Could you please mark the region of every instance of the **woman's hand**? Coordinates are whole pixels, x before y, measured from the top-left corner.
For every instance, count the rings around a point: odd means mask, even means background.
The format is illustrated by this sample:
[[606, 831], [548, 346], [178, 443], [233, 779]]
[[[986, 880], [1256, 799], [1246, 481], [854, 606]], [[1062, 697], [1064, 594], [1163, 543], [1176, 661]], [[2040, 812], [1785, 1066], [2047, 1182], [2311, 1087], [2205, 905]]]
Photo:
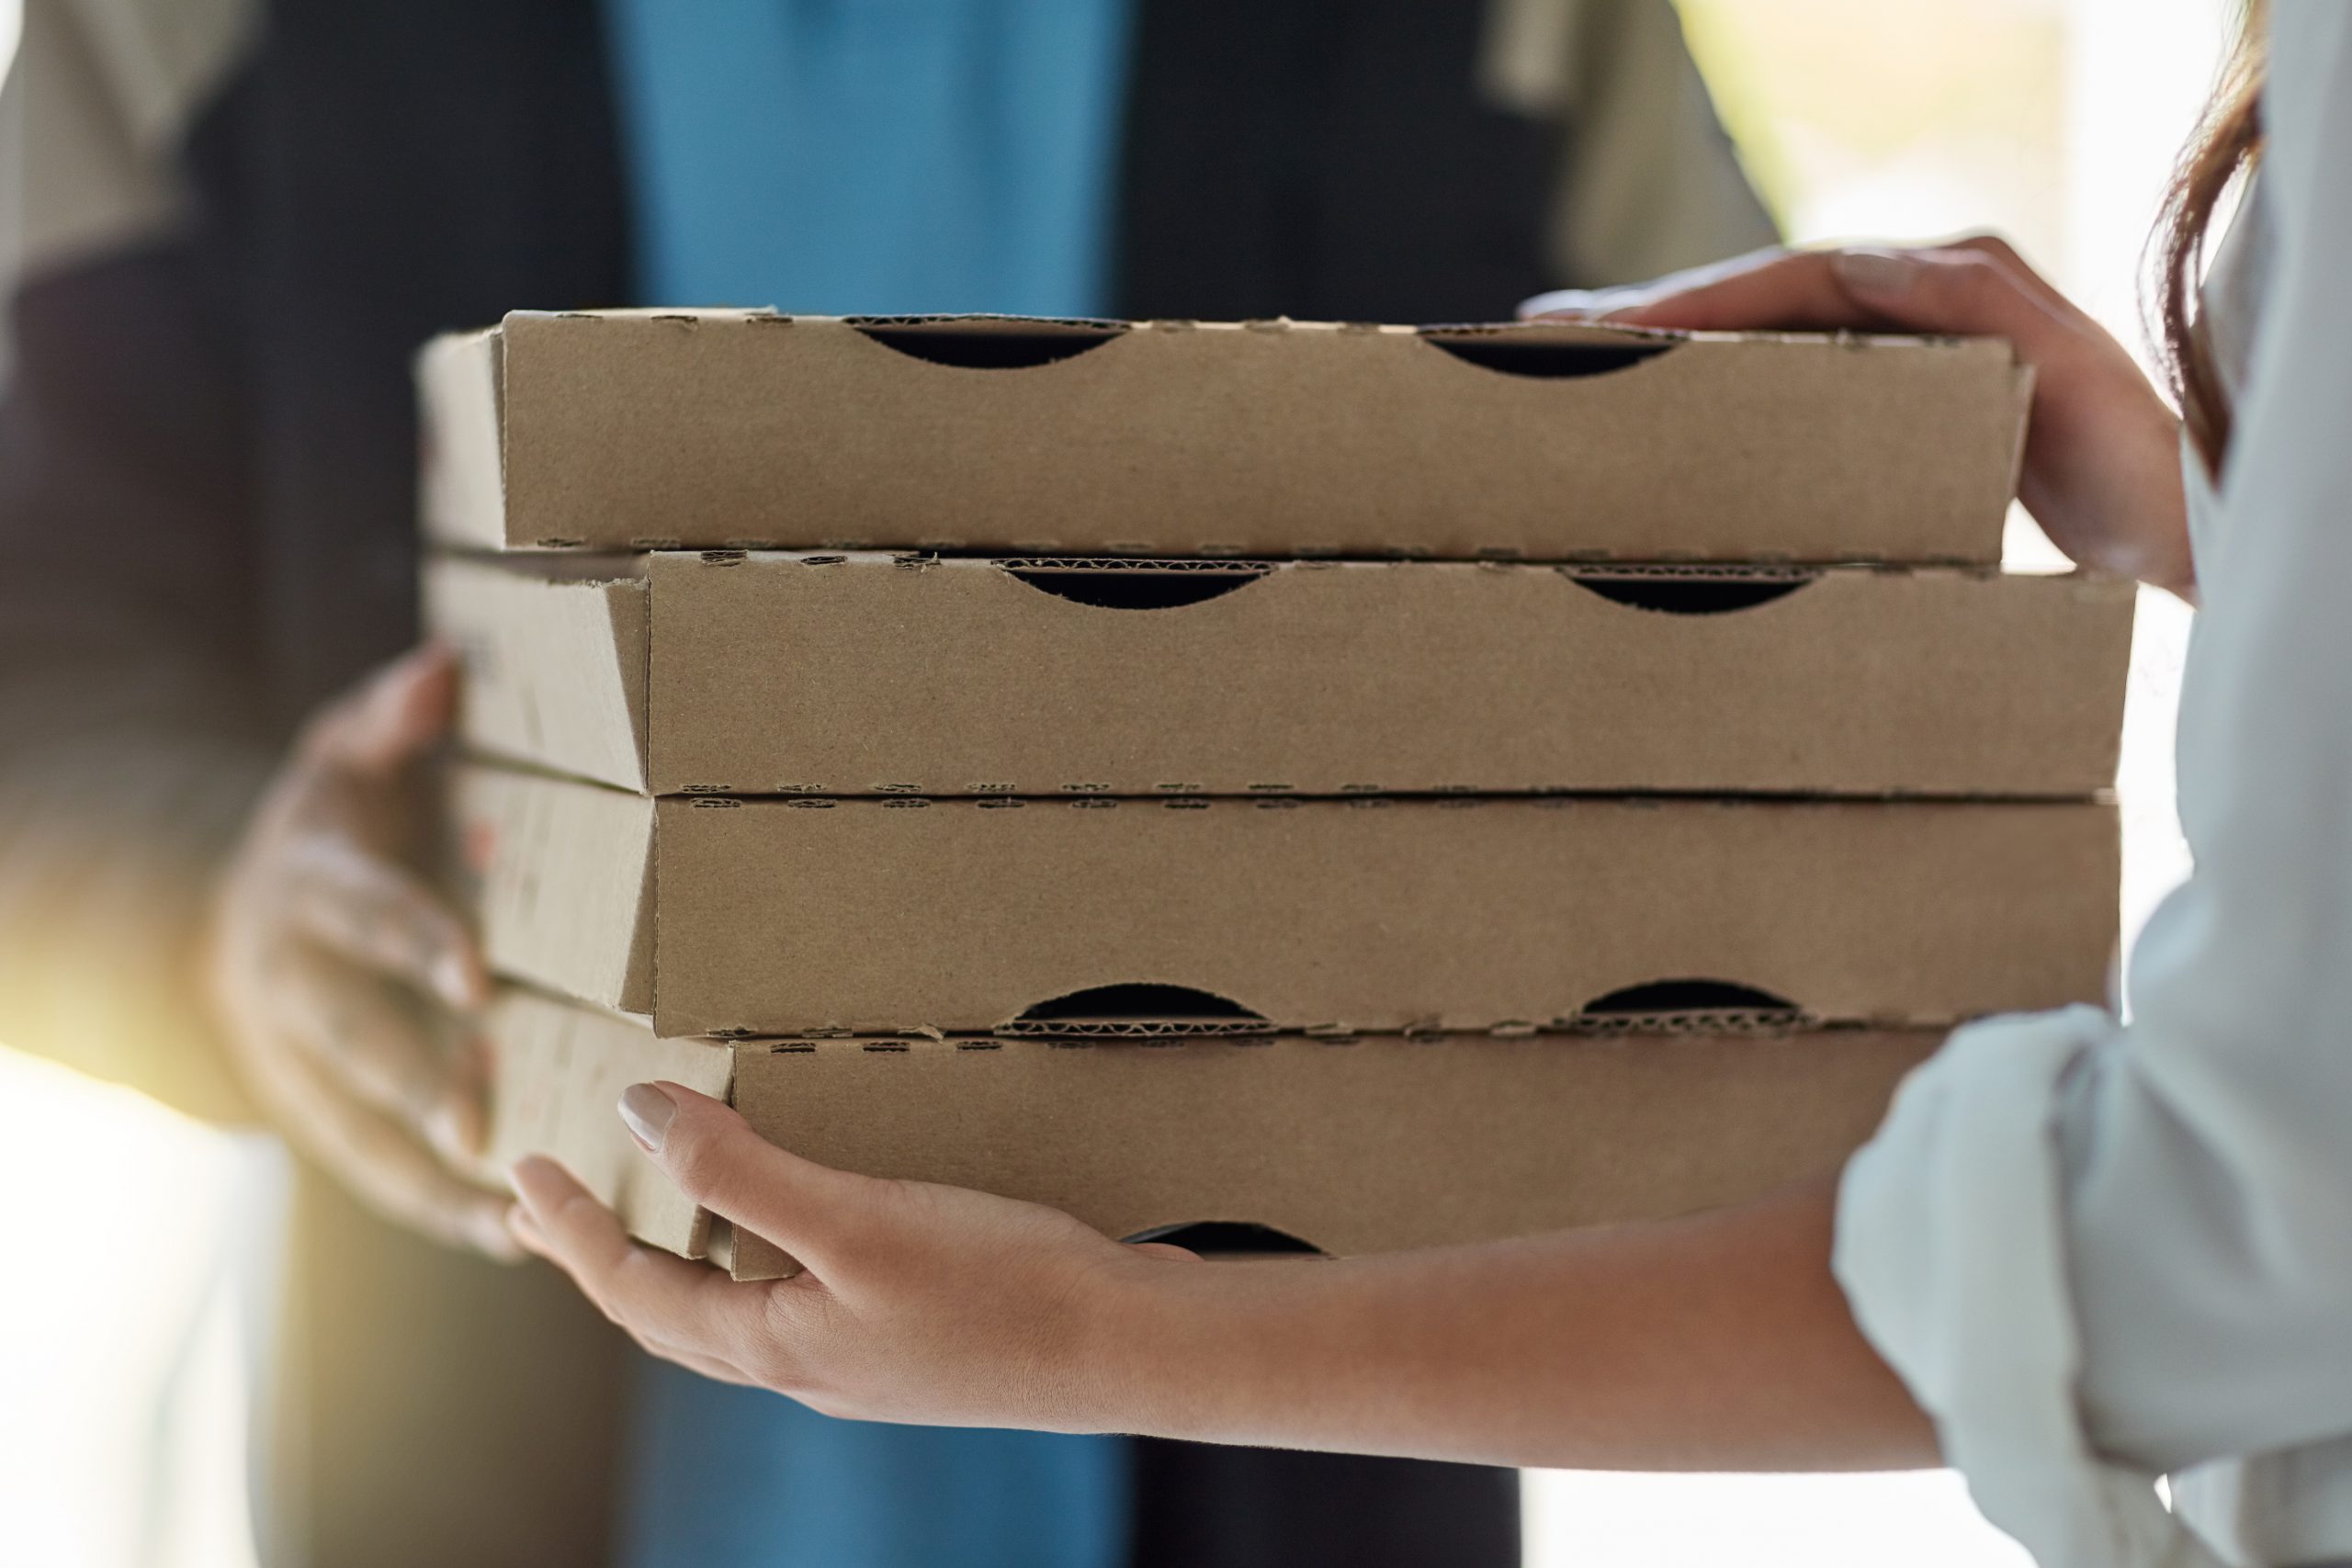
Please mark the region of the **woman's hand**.
[[463, 1016], [488, 999], [487, 974], [464, 925], [412, 869], [424, 817], [418, 767], [448, 729], [457, 672], [446, 651], [426, 649], [404, 658], [319, 713], [255, 811], [220, 887], [206, 956], [206, 980], [230, 1049], [249, 1085], [288, 1137], [372, 1206], [418, 1232], [508, 1259], [518, 1255], [503, 1222], [506, 1201], [479, 1184], [483, 1066], [464, 1038]]
[[2004, 241], [1979, 235], [1936, 247], [1768, 252], [1631, 288], [1538, 296], [1521, 312], [1673, 329], [1900, 332], [2005, 337], [2037, 374], [2019, 491], [2021, 500], [2056, 545], [2083, 567], [2154, 583], [2190, 598], [2195, 589], [2180, 470], [2177, 419], [2119, 342], [2030, 269]]
[[512, 1172], [522, 1202], [510, 1220], [524, 1247], [562, 1266], [597, 1305], [649, 1351], [719, 1380], [770, 1388], [829, 1416], [927, 1425], [1009, 1426], [1059, 1431], [1104, 1430], [1116, 1424], [1099, 1386], [1114, 1297], [1138, 1275], [1196, 1264], [1193, 1254], [1167, 1245], [1120, 1246], [1053, 1209], [957, 1189], [864, 1177], [817, 1166], [768, 1144], [727, 1105], [674, 1084], [632, 1086], [622, 1105], [630, 1130], [672, 1180], [704, 1207], [785, 1249], [804, 1269], [788, 1280], [740, 1283], [706, 1266], [633, 1245], [613, 1214], [553, 1162], [533, 1156]]

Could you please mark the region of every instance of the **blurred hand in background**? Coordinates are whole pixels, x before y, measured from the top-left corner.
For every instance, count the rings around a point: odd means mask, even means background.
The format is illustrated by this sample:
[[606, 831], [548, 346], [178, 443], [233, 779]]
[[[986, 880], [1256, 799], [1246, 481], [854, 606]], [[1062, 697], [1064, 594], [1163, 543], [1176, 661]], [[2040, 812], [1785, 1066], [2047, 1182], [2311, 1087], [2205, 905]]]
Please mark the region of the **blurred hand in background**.
[[458, 673], [447, 652], [428, 647], [397, 660], [319, 712], [259, 804], [222, 877], [207, 950], [207, 981], [221, 1031], [253, 1090], [289, 1137], [387, 1216], [434, 1237], [510, 1260], [518, 1255], [503, 1222], [507, 1199], [481, 1186], [485, 1063], [467, 1021], [489, 998], [485, 967], [465, 925], [422, 876], [431, 819], [422, 765], [451, 725]]

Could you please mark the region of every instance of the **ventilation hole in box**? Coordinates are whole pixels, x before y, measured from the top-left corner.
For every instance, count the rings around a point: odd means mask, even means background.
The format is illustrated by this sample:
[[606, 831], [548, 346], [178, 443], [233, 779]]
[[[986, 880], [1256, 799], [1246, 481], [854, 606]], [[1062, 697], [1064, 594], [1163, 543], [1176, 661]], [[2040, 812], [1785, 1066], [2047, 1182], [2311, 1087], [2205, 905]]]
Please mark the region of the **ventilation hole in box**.
[[1265, 1017], [1221, 996], [1193, 987], [1155, 983], [1122, 983], [1078, 990], [1035, 1005], [1018, 1015], [1002, 1032], [1021, 1034], [1123, 1037], [1259, 1032], [1271, 1027]]
[[1174, 1244], [1206, 1257], [1238, 1258], [1299, 1256], [1322, 1256], [1320, 1248], [1272, 1227], [1247, 1222], [1204, 1222], [1162, 1227], [1127, 1238], [1132, 1241]]
[[1608, 600], [1645, 611], [1684, 615], [1720, 615], [1751, 608], [1785, 597], [1815, 580], [1818, 572], [1635, 573], [1605, 570], [1592, 572], [1563, 572], [1579, 586]]
[[1234, 592], [1267, 575], [1271, 568], [1260, 562], [1186, 562], [1187, 570], [1178, 570], [1109, 563], [1055, 565], [1044, 567], [1005, 566], [1008, 574], [1037, 590], [1074, 603], [1109, 609], [1148, 610], [1173, 608], [1204, 602]]
[[1574, 1027], [1596, 1032], [1639, 1032], [1686, 1030], [1770, 1030], [1802, 1025], [1809, 1016], [1793, 1001], [1761, 988], [1719, 979], [1687, 977], [1649, 982], [1611, 991], [1585, 1005], [1568, 1022]]
[[1037, 1004], [1019, 1015], [1026, 1021], [1048, 1021], [1080, 1017], [1102, 1019], [1123, 1018], [1151, 1019], [1196, 1018], [1207, 1020], [1263, 1020], [1262, 1016], [1230, 999], [1198, 988], [1176, 985], [1137, 982], [1084, 988]]
[[1040, 321], [989, 322], [949, 321], [863, 325], [858, 329], [870, 339], [910, 357], [944, 367], [986, 370], [1004, 370], [1034, 367], [1070, 359], [1121, 335], [1126, 329], [1119, 324]]
[[1533, 378], [1561, 379], [1600, 376], [1625, 369], [1671, 352], [1675, 343], [1615, 338], [1564, 338], [1535, 331], [1473, 332], [1460, 334], [1425, 328], [1421, 340], [1468, 364], [1501, 373]]

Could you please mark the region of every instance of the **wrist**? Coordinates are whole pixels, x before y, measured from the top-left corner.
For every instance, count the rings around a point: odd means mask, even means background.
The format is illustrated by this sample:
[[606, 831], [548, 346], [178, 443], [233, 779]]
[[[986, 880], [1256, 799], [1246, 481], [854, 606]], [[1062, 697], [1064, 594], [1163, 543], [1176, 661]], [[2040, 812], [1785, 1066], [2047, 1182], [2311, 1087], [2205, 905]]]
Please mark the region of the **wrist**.
[[1186, 1383], [1196, 1388], [1204, 1372], [1187, 1344], [1215, 1294], [1196, 1288], [1215, 1264], [1176, 1263], [1130, 1254], [1092, 1271], [1073, 1299], [1074, 1329], [1068, 1393], [1071, 1430], [1165, 1436], [1182, 1436], [1182, 1405]]

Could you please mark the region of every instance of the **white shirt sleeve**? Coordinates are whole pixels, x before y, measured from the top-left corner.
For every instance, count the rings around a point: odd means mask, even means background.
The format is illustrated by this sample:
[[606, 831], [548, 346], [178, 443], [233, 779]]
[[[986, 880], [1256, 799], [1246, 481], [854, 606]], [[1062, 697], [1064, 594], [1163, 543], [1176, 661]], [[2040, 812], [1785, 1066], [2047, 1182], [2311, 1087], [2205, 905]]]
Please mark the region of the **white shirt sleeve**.
[[1836, 1266], [1860, 1325], [1931, 1414], [1984, 1510], [2052, 1567], [2210, 1561], [2154, 1504], [2149, 1477], [2200, 1461], [2301, 1445], [2352, 1429], [2352, 6], [2336, 0], [2281, 0], [2276, 7], [2262, 179], [2273, 230], [2272, 270], [2212, 531], [2199, 543], [2204, 603], [2185, 676], [2179, 739], [2182, 816], [2197, 870], [2152, 920], [2133, 956], [2130, 1025], [2094, 1010], [1989, 1021], [1962, 1031], [1905, 1087], [1879, 1135], [1849, 1166], [1841, 1188]]

